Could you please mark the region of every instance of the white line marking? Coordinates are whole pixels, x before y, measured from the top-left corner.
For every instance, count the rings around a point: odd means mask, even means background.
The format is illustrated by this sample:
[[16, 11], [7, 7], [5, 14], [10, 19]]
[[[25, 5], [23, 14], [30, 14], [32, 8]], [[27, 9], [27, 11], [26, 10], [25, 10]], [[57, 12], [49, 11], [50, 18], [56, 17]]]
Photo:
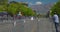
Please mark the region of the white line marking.
[[16, 25], [16, 20], [14, 23], [14, 28]]

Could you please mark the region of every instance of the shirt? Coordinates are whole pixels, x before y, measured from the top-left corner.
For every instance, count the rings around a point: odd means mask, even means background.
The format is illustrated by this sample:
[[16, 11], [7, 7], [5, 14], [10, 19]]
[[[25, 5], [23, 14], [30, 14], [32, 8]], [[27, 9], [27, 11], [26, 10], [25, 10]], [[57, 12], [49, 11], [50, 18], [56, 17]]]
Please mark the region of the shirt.
[[59, 23], [59, 20], [58, 15], [55, 14], [53, 17], [54, 17], [54, 21], [57, 23]]

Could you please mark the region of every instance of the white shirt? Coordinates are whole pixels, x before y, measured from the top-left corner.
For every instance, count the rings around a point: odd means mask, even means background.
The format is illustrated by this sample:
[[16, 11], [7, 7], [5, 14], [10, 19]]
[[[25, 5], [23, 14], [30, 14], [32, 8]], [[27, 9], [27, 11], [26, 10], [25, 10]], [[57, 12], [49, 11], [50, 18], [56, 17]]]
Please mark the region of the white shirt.
[[56, 15], [53, 16], [55, 20], [53, 20], [57, 23], [59, 23], [59, 20], [58, 15], [54, 14]]

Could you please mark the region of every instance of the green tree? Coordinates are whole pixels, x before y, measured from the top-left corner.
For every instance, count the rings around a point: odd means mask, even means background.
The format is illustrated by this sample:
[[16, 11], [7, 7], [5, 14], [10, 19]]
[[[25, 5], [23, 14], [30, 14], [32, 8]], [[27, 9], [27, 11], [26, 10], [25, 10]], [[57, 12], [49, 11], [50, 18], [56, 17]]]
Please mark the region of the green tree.
[[[0, 12], [6, 11], [7, 12], [11, 15], [13, 16], [14, 15], [18, 14], [19, 11], [22, 12], [23, 15], [26, 16], [34, 16], [35, 14], [35, 13], [32, 9], [27, 6], [28, 4], [18, 2], [12, 1], [12, 2], [2, 5], [0, 5]], [[5, 0], [2, 2], [4, 3], [0, 3], [2, 4], [5, 3]], [[1, 1], [2, 1], [3, 0], [1, 0]], [[6, 1], [7, 3], [7, 0]]]
[[60, 14], [60, 0], [58, 2], [54, 4], [54, 5], [51, 9], [52, 13], [51, 11], [51, 15], [53, 15], [55, 11], [59, 16]]
[[3, 5], [8, 3], [8, 0], [0, 0], [0, 5]]
[[8, 0], [0, 0], [0, 12], [6, 11], [7, 9]]
[[32, 9], [27, 7], [28, 6], [21, 5], [19, 9], [20, 9], [20, 11], [24, 14], [22, 15], [29, 16], [34, 16], [35, 14], [35, 13]]
[[7, 12], [11, 15], [16, 15], [17, 14], [17, 10], [18, 8], [17, 4], [13, 3], [9, 4]]
[[11, 1], [8, 7], [8, 11], [7, 12], [12, 15], [15, 15], [19, 12], [17, 11], [23, 12], [21, 13], [25, 16], [34, 16], [35, 15], [35, 11], [34, 13], [33, 10], [25, 5], [21, 4], [23, 3], [15, 2], [13, 1], [12, 3]]
[[5, 5], [0, 5], [0, 12], [5, 11], [7, 10], [7, 6]]

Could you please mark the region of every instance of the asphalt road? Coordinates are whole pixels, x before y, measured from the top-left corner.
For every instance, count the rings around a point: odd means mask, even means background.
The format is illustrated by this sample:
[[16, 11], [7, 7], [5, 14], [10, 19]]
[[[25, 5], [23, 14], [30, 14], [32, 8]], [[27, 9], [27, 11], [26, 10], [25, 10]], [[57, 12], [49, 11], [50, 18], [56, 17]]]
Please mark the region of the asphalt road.
[[[53, 21], [52, 21], [48, 18], [38, 18], [40, 19], [36, 19], [32, 20], [28, 19], [14, 20], [3, 20], [3, 23], [1, 20], [0, 25], [0, 32], [55, 32], [55, 29]], [[60, 25], [58, 30], [60, 31]], [[15, 21], [16, 21], [16, 22], [15, 23]]]
[[[24, 21], [22, 20], [5, 20], [2, 22], [1, 20], [0, 25], [0, 32], [24, 32]], [[17, 21], [16, 23], [14, 22]], [[14, 25], [14, 23], [15, 23], [15, 24]]]
[[[31, 21], [26, 20], [25, 24], [25, 28], [24, 32], [55, 32], [55, 27], [53, 21], [48, 18], [39, 18], [41, 19], [36, 19], [32, 21], [30, 20]], [[59, 32], [60, 32], [60, 25], [58, 28]]]

